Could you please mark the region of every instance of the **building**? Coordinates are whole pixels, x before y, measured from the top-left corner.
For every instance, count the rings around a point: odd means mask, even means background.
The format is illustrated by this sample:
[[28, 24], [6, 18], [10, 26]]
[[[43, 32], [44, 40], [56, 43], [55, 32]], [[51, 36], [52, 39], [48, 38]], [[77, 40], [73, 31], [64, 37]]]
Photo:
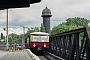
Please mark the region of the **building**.
[[43, 18], [43, 24], [45, 28], [45, 32], [48, 33], [50, 33], [50, 18], [52, 15], [51, 14], [51, 10], [47, 8], [47, 5], [46, 7], [42, 12], [41, 18], [42, 16]]

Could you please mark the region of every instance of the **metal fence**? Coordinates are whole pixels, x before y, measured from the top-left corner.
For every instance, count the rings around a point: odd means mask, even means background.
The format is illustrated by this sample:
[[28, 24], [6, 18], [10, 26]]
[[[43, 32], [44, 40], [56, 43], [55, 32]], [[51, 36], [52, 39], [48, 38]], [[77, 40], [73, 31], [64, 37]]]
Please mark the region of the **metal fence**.
[[53, 56], [55, 59], [60, 60], [90, 60], [90, 27], [86, 27], [82, 28], [70, 31], [58, 34], [50, 36], [50, 46], [49, 55]]
[[[22, 44], [20, 43], [10, 42], [8, 43], [9, 49], [10, 50], [12, 50], [13, 47], [13, 50], [21, 49], [20, 50], [22, 49]], [[0, 42], [0, 50], [6, 50], [6, 42]]]
[[6, 43], [4, 42], [0, 42], [0, 50], [5, 50], [6, 48]]

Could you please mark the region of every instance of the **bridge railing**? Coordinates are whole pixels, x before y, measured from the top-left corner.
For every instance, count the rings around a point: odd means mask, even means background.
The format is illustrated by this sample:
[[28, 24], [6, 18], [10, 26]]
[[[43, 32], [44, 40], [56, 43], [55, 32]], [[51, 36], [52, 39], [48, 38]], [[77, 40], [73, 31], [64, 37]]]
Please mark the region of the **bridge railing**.
[[90, 60], [90, 27], [86, 27], [82, 28], [70, 31], [58, 34], [50, 36], [50, 48], [49, 52], [51, 52], [49, 54], [53, 56], [55, 58], [61, 60], [59, 59], [63, 60], [61, 59], [68, 60]]

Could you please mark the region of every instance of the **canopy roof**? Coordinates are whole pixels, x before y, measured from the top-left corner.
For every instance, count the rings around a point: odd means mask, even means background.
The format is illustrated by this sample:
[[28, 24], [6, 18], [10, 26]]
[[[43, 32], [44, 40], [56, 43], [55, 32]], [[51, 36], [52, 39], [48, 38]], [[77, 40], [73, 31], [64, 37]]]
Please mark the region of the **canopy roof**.
[[37, 3], [41, 1], [42, 0], [0, 0], [0, 10], [13, 8], [21, 8], [26, 7], [30, 7], [30, 4]]

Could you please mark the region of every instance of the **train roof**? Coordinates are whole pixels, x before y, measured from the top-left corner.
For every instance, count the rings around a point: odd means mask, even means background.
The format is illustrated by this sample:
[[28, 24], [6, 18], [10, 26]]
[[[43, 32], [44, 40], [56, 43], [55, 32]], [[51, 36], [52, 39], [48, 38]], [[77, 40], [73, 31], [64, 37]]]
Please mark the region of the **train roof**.
[[43, 35], [49, 35], [49, 33], [41, 32], [33, 32], [29, 34], [32, 34], [30, 35], [35, 34], [37, 34], [40, 35], [38, 34]]

